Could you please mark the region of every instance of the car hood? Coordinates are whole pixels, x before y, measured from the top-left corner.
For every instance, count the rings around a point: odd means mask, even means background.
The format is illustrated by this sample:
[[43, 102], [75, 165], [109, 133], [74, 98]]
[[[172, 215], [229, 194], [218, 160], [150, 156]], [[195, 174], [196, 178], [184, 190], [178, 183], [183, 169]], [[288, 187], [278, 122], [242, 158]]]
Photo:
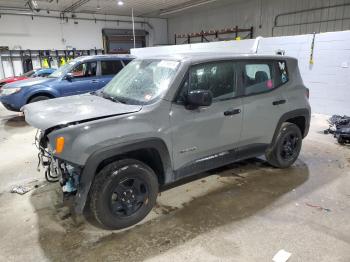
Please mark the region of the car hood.
[[57, 126], [71, 124], [79, 122], [84, 122], [125, 114], [136, 112], [141, 110], [142, 106], [138, 105], [128, 105], [116, 102], [114, 102], [98, 96], [87, 94], [89, 95], [79, 95], [54, 99], [42, 101], [30, 104], [23, 107], [26, 122], [32, 126], [42, 130]]
[[6, 85], [6, 88], [19, 88], [28, 87], [40, 84], [46, 84], [56, 80], [56, 78], [50, 78], [39, 77], [35, 78], [31, 78], [10, 83]]

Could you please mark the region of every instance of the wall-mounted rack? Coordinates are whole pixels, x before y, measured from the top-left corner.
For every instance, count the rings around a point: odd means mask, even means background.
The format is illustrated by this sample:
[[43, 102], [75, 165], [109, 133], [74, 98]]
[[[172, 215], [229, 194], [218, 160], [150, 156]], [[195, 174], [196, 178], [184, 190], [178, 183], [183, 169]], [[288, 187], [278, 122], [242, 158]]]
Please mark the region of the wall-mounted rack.
[[0, 49], [0, 60], [1, 62], [0, 67], [1, 69], [0, 74], [0, 78], [5, 77], [13, 76], [27, 72], [33, 69], [33, 64], [38, 65], [35, 67], [42, 67], [40, 68], [51, 67], [60, 67], [64, 63], [79, 56], [83, 56], [104, 54], [104, 50], [100, 49], [80, 50], [74, 49], [70, 50], [12, 50]]
[[[207, 42], [225, 40], [230, 40], [228, 39], [220, 39], [220, 35], [225, 35], [232, 34], [234, 35], [233, 39], [238, 39], [239, 36], [242, 39], [252, 39], [253, 37], [253, 27], [246, 29], [238, 28], [238, 26], [235, 27], [218, 30], [212, 30], [206, 31], [202, 30], [201, 32], [184, 34], [176, 34], [174, 35], [175, 45], [180, 43], [178, 43], [179, 38], [180, 39], [184, 39], [186, 40], [180, 44], [188, 44], [193, 43], [192, 39], [196, 38], [200, 41], [195, 41], [198, 42]], [[242, 33], [249, 33], [243, 36], [242, 37]], [[214, 36], [215, 38], [213, 39], [209, 39]], [[229, 39], [232, 40], [232, 38]]]

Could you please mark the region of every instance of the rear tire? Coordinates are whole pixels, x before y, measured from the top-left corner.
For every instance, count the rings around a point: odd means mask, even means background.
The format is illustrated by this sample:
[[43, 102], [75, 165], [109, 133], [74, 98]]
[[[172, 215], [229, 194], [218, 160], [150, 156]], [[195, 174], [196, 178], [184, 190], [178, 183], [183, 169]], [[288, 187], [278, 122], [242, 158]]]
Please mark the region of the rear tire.
[[32, 103], [41, 101], [50, 99], [50, 97], [46, 96], [37, 96], [35, 97], [30, 99], [28, 103]]
[[90, 193], [90, 209], [97, 222], [104, 227], [111, 229], [122, 229], [134, 225], [143, 219], [151, 210], [155, 204], [158, 193], [158, 183], [157, 176], [151, 168], [142, 162], [132, 159], [124, 159], [109, 164], [100, 171], [95, 178]]
[[274, 144], [266, 153], [266, 158], [269, 164], [275, 167], [280, 168], [287, 168], [291, 166], [297, 159], [299, 155], [301, 149], [302, 143], [302, 136], [301, 131], [298, 126], [292, 123], [283, 123], [280, 130], [276, 140]]

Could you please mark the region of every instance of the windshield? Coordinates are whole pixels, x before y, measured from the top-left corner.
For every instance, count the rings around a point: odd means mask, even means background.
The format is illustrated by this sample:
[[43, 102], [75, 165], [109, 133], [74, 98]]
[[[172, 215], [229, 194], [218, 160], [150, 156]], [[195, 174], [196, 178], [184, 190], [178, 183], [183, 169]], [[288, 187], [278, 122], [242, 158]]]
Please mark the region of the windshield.
[[135, 60], [131, 62], [110, 81], [103, 90], [103, 94], [109, 97], [111, 97], [120, 102], [131, 104], [149, 104], [160, 98], [166, 91], [175, 75], [180, 63], [178, 61], [162, 60]]
[[52, 78], [58, 78], [63, 76], [66, 75], [77, 62], [78, 61], [74, 60], [62, 66], [55, 71], [47, 77]]

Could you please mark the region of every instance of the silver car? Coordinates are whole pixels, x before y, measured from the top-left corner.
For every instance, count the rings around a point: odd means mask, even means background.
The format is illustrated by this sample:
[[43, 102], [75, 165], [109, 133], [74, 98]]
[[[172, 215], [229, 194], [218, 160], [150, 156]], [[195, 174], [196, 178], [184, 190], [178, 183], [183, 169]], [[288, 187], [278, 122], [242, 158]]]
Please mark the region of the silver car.
[[184, 178], [243, 159], [264, 155], [273, 167], [286, 168], [292, 165], [299, 155], [303, 138], [307, 135], [310, 121], [310, 108], [308, 100], [308, 90], [304, 85], [299, 72], [297, 59], [281, 56], [242, 55], [202, 53], [177, 55], [137, 59], [130, 63], [101, 90], [90, 94], [61, 98], [29, 104], [24, 107], [26, 122], [40, 130], [36, 138], [42, 163], [46, 168], [46, 178], [50, 181], [60, 181], [64, 194], [74, 198], [76, 212], [81, 214], [89, 197], [91, 210], [98, 222], [105, 227], [116, 229], [128, 227], [142, 220], [150, 211], [155, 204], [159, 188]]

